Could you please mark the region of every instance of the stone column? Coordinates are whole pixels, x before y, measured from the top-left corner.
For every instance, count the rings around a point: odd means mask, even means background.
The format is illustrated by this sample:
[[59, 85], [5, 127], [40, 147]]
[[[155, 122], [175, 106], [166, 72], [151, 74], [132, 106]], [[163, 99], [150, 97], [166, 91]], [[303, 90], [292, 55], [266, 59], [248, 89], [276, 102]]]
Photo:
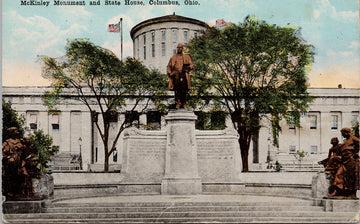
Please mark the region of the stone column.
[[177, 195], [184, 194], [200, 194], [202, 191], [201, 180], [198, 173], [197, 151], [197, 147], [195, 133], [195, 126], [196, 116], [192, 111], [185, 109], [179, 109], [175, 110], [171, 110], [165, 118], [167, 125], [167, 139], [165, 165], [165, 174], [162, 180], [161, 189], [161, 194], [173, 194]]

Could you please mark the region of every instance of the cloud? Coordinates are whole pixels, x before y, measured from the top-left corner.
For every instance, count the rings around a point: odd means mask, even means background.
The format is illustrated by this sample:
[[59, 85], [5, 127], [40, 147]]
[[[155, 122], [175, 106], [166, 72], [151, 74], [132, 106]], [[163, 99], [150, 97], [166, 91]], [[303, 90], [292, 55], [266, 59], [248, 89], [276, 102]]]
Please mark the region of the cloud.
[[[9, 19], [12, 23], [9, 32], [4, 39], [11, 45], [8, 48], [13, 49], [7, 51], [6, 45], [3, 50], [7, 52], [6, 57], [16, 60], [22, 59], [32, 61], [36, 60], [37, 55], [42, 55], [61, 56], [64, 52], [64, 46], [66, 43], [66, 39], [75, 37], [85, 31], [87, 31], [87, 26], [77, 23], [72, 23], [71, 25], [63, 27], [54, 23], [48, 19], [44, 17], [36, 15], [29, 17], [25, 17], [19, 14], [15, 11], [11, 11], [9, 14]], [[80, 14], [88, 15], [83, 10], [79, 10]], [[69, 13], [71, 16], [71, 9]]]
[[329, 0], [321, 0], [319, 6], [318, 4], [318, 9], [314, 10], [314, 18], [317, 19], [322, 16], [326, 15], [332, 18], [332, 19], [344, 22], [352, 22], [357, 21], [359, 14], [357, 11], [337, 11], [336, 7], [335, 7], [331, 4]]
[[354, 49], [359, 49], [360, 47], [360, 42], [358, 41], [352, 41], [349, 46], [349, 48], [353, 49], [356, 48]]
[[[121, 58], [121, 42], [119, 41], [115, 41], [117, 42], [105, 42], [102, 46], [102, 47], [110, 50], [119, 58]], [[127, 42], [123, 42], [123, 56], [124, 60], [126, 57], [133, 57], [133, 45], [132, 41], [125, 41]]]
[[326, 53], [327, 56], [332, 57], [347, 57], [355, 55], [352, 53], [354, 52], [348, 51], [342, 51], [336, 52], [332, 50], [328, 50]]

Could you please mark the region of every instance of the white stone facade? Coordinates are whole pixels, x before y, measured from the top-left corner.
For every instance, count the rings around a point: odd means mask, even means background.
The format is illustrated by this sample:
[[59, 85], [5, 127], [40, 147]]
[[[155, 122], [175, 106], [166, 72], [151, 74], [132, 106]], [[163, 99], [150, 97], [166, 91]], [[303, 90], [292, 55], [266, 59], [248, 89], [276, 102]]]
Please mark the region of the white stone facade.
[[154, 69], [158, 69], [160, 72], [165, 73], [167, 64], [170, 58], [176, 51], [176, 47], [178, 43], [187, 43], [190, 39], [202, 34], [206, 30], [208, 26], [206, 23], [190, 18], [174, 15], [170, 15], [168, 16], [158, 17], [144, 21], [133, 27], [130, 33], [133, 40], [133, 54], [136, 59], [140, 60], [148, 67]]
[[[249, 157], [250, 169], [262, 169], [266, 168], [267, 155], [269, 151], [274, 163], [276, 159], [283, 164], [293, 164], [296, 160], [293, 154], [296, 151], [303, 151], [308, 154], [304, 159], [303, 164], [316, 164], [316, 162], [326, 157], [330, 146], [330, 139], [337, 136], [341, 142], [343, 140], [340, 133], [341, 128], [347, 127], [351, 128], [353, 120], [359, 121], [360, 107], [360, 89], [333, 88], [335, 89], [314, 88], [308, 89], [315, 99], [310, 105], [309, 112], [301, 117], [301, 128], [297, 127], [293, 129], [284, 122], [282, 122], [282, 132], [279, 137], [279, 148], [273, 146], [271, 142], [271, 132], [269, 126], [264, 122], [259, 134], [257, 151], [250, 148], [250, 157]], [[3, 87], [3, 99], [12, 102], [12, 107], [20, 113], [24, 115], [26, 119], [26, 126], [30, 132], [31, 127], [42, 130], [46, 133], [50, 134], [54, 139], [54, 144], [59, 146], [61, 152], [71, 152], [75, 154], [80, 152], [80, 144], [82, 149], [83, 167], [85, 170], [89, 167], [95, 170], [102, 170], [104, 161], [104, 152], [101, 141], [96, 129], [92, 125], [90, 113], [86, 107], [78, 101], [71, 97], [63, 101], [58, 107], [61, 113], [57, 116], [48, 113], [48, 109], [42, 102], [41, 97], [48, 88], [42, 87]], [[110, 163], [115, 169], [119, 168], [122, 161], [122, 154], [123, 142], [122, 137], [118, 144], [117, 155], [110, 156]], [[139, 114], [139, 123], [146, 125], [148, 118], [146, 114]], [[118, 119], [119, 123], [113, 123], [112, 130], [116, 130], [117, 125], [125, 118], [125, 113], [120, 113]], [[165, 124], [164, 119], [161, 119], [160, 123], [163, 128]], [[231, 126], [231, 121], [226, 123]], [[312, 116], [316, 116], [316, 122]]]
[[266, 149], [268, 149], [274, 162], [277, 160], [282, 163], [290, 165], [296, 163], [294, 153], [298, 151], [307, 153], [302, 162], [304, 164], [317, 166], [317, 162], [327, 157], [329, 148], [331, 147], [330, 141], [332, 137], [339, 137], [340, 143], [344, 140], [341, 135], [340, 130], [346, 127], [350, 129], [355, 121], [359, 121], [360, 101], [360, 89], [332, 88], [310, 88], [309, 91], [315, 98], [310, 105], [308, 113], [302, 115], [300, 127], [294, 127], [287, 125], [284, 119], [281, 123], [282, 131], [279, 137], [279, 148], [273, 146], [271, 142], [272, 137], [269, 125], [264, 122], [264, 126], [261, 130], [259, 136], [259, 162], [263, 164], [267, 157]]

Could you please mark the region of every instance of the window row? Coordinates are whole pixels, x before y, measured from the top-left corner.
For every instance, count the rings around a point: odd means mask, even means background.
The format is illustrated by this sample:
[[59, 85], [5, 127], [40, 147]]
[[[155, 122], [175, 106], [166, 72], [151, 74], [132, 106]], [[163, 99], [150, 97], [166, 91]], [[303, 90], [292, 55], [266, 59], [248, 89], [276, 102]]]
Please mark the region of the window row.
[[[156, 111], [151, 111], [146, 114], [147, 118], [147, 123], [148, 129], [158, 129], [160, 128], [161, 118], [161, 113]], [[129, 111], [125, 113], [125, 119], [127, 124], [132, 125], [139, 127], [139, 119], [140, 115], [141, 114], [136, 111], [130, 112], [132, 111]], [[32, 112], [28, 113], [28, 123], [31, 130], [35, 130], [38, 129], [39, 114], [36, 112]], [[53, 130], [59, 130], [60, 128], [60, 114], [53, 114], [49, 116], [49, 121], [51, 125]], [[118, 122], [118, 117], [119, 113], [110, 113], [110, 117], [109, 118], [110, 122]], [[98, 114], [95, 114], [94, 118], [93, 116], [94, 121], [97, 121], [97, 118]]]
[[[227, 114], [221, 111], [208, 112], [194, 111], [198, 118], [196, 121], [196, 129], [203, 130], [217, 130], [226, 128], [226, 120]], [[157, 130], [161, 128], [161, 120], [162, 114], [157, 111], [150, 111], [146, 113], [146, 119], [147, 123], [144, 127], [148, 130]], [[141, 114], [137, 111], [127, 111], [125, 114], [125, 121], [128, 126], [140, 127], [140, 116]], [[34, 130], [38, 129], [38, 124], [39, 116], [37, 112], [30, 112], [28, 116], [30, 129]], [[49, 121], [51, 125], [53, 130], [60, 130], [60, 121], [61, 117], [60, 114], [53, 114], [49, 116]], [[109, 121], [114, 123], [119, 121], [119, 115], [118, 111], [113, 113], [109, 113]], [[94, 113], [92, 118], [94, 122], [97, 122], [98, 117], [99, 113]]]
[[[309, 125], [310, 129], [317, 129], [319, 125], [318, 119], [318, 115], [308, 115], [309, 119]], [[339, 128], [339, 115], [331, 115], [331, 129], [336, 130]], [[356, 122], [358, 122], [358, 115], [352, 115], [352, 124]], [[289, 125], [289, 129], [295, 129], [295, 125], [291, 124]]]
[[[310, 146], [310, 153], [313, 154], [318, 154], [318, 146]], [[289, 145], [289, 153], [292, 154], [296, 153], [297, 151], [296, 146], [291, 145], [290, 147]]]
[[[36, 130], [38, 127], [38, 114], [36, 113], [30, 113], [29, 116], [29, 126], [31, 130]], [[52, 114], [50, 117], [50, 123], [52, 127], [53, 130], [59, 130], [60, 126], [60, 115], [58, 114]]]
[[[177, 29], [172, 29], [172, 40], [173, 44], [172, 50], [173, 48], [173, 54], [177, 53], [176, 52], [176, 46], [178, 42], [178, 41], [182, 41], [186, 44], [189, 40], [189, 30], [182, 30], [183, 36], [182, 40], [178, 38], [178, 32], [182, 32]], [[161, 30], [161, 56], [166, 56], [166, 30]], [[156, 57], [156, 35], [155, 31], [151, 31], [151, 57]], [[146, 34], [143, 34], [143, 59], [146, 60], [147, 58], [147, 39]], [[197, 32], [194, 32], [194, 37], [198, 36]]]

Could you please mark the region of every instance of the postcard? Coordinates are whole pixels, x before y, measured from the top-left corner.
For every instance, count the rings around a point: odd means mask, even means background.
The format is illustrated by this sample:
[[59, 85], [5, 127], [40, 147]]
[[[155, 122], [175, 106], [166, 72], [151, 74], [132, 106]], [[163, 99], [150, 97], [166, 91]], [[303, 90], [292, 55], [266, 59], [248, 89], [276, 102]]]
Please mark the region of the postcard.
[[[349, 0], [80, 0], [3, 0], [2, 5], [2, 69], [1, 73], [3, 105], [16, 111], [24, 128], [16, 138], [12, 128], [3, 140], [3, 166], [9, 169], [3, 176], [3, 222], [55, 222], [68, 223], [81, 222], [116, 223], [187, 222], [278, 223], [359, 222], [359, 183], [358, 126], [360, 118], [360, 76], [359, 1]], [[29, 167], [24, 163], [15, 169], [12, 161], [19, 157], [28, 162], [34, 158], [28, 140], [40, 130], [51, 139], [52, 160], [40, 179], [27, 186]], [[174, 105], [155, 108], [149, 97], [159, 86], [169, 93], [166, 99]], [[199, 85], [218, 91], [219, 95], [207, 89], [210, 99], [195, 107], [192, 100], [201, 92]], [[53, 99], [46, 94], [56, 94], [61, 86], [63, 93], [57, 107], [49, 107]], [[331, 172], [325, 169], [329, 160], [341, 165]], [[285, 114], [283, 104], [290, 105], [285, 110], [299, 111], [299, 117]], [[330, 159], [339, 146], [343, 160]], [[30, 187], [41, 193], [36, 196], [25, 193]], [[335, 181], [342, 175], [347, 175], [344, 184]], [[308, 92], [314, 99], [302, 103]], [[126, 72], [114, 76], [120, 67]], [[23, 150], [22, 154], [15, 154], [19, 147]], [[268, 93], [261, 88], [268, 84]], [[349, 159], [344, 151], [353, 153]], [[21, 197], [15, 197], [16, 193], [28, 195]], [[8, 175], [15, 175], [16, 183]], [[218, 105], [215, 99], [224, 99]], [[162, 76], [157, 77], [150, 70]]]

